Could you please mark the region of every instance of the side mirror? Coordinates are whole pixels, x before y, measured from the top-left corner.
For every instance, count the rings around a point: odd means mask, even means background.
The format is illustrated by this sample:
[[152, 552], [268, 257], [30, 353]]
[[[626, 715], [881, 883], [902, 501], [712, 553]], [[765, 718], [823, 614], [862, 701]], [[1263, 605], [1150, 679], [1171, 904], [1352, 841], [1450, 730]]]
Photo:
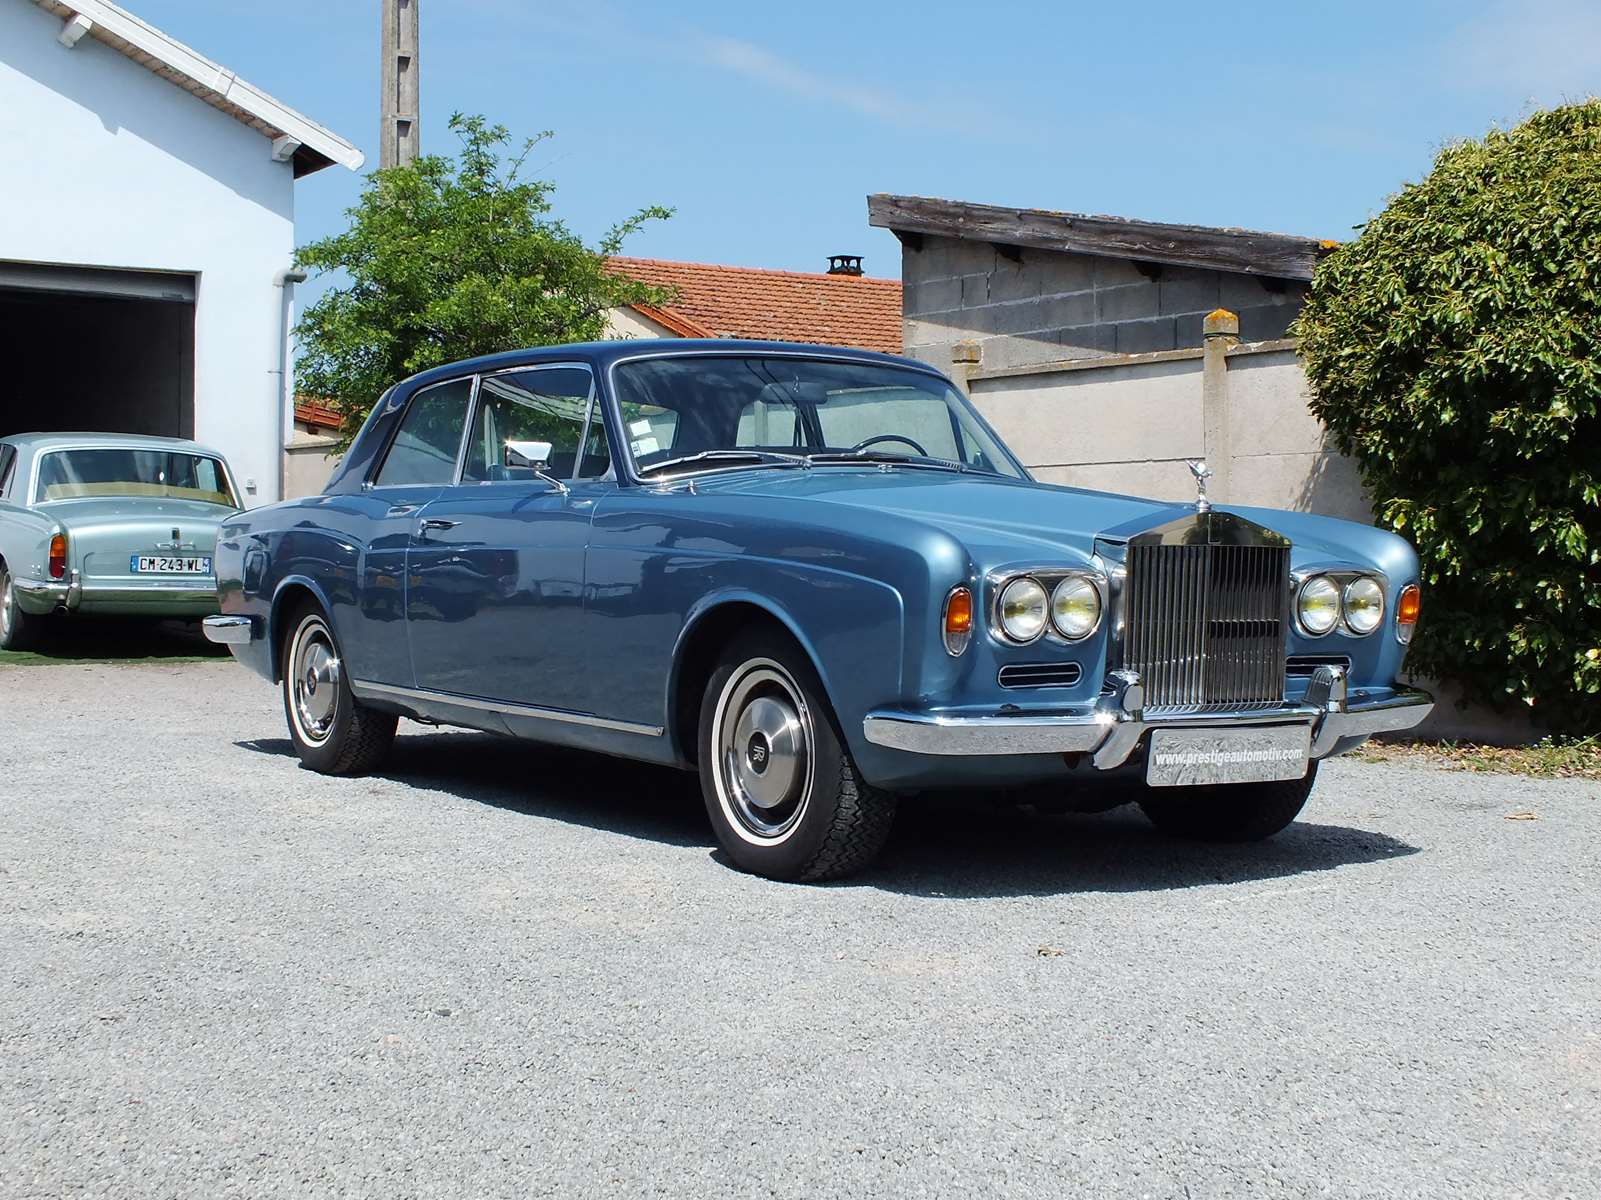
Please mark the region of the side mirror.
[[505, 443], [505, 465], [509, 467], [531, 468], [537, 471], [543, 471], [548, 467], [552, 450], [552, 442], [530, 441], [508, 439]]
[[507, 439], [504, 444], [505, 466], [530, 471], [537, 478], [552, 485], [562, 495], [567, 495], [570, 489], [566, 483], [547, 473], [553, 446], [551, 442]]

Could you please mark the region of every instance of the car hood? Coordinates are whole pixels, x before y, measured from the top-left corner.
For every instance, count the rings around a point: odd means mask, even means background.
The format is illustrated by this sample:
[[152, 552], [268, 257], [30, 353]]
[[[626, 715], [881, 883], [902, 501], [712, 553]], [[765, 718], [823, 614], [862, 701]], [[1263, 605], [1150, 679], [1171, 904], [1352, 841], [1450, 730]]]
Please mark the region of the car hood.
[[[701, 493], [788, 500], [805, 498], [839, 508], [842, 522], [855, 524], [850, 512], [871, 513], [875, 519], [897, 515], [961, 538], [979, 557], [999, 562], [1036, 553], [1060, 556], [1064, 550], [1087, 559], [1097, 537], [1117, 541], [1196, 513], [1194, 502], [1180, 503], [986, 475], [902, 467], [889, 470], [817, 467], [734, 471], [697, 477], [696, 486]], [[1296, 562], [1349, 561], [1354, 554], [1386, 565], [1411, 553], [1401, 538], [1370, 526], [1307, 513], [1220, 504], [1217, 509], [1238, 514], [1292, 540]]]
[[1097, 532], [1131, 524], [1157, 525], [1181, 515], [1187, 506], [975, 473], [960, 474], [918, 468], [858, 469], [821, 466], [808, 470], [795, 469], [739, 471], [697, 478], [698, 491], [816, 501], [838, 508], [840, 521], [853, 524], [853, 509], [876, 517], [899, 516], [943, 530], [974, 546], [1058, 552], [1065, 547], [1087, 554]]

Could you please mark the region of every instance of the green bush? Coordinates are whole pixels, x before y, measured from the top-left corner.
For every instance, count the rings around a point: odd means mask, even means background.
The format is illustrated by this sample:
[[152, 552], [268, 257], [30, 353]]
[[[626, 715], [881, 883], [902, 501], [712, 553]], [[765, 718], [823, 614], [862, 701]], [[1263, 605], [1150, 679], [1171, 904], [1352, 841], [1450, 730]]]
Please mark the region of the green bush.
[[1404, 188], [1374, 220], [1320, 263], [1296, 329], [1319, 415], [1343, 452], [1356, 456], [1381, 523], [1411, 538], [1423, 559], [1424, 617], [1409, 666], [1462, 684], [1473, 700], [1525, 703], [1552, 728], [1601, 729], [1601, 253], [1601, 100], [1535, 114], [1517, 127], [1443, 149], [1424, 181]]

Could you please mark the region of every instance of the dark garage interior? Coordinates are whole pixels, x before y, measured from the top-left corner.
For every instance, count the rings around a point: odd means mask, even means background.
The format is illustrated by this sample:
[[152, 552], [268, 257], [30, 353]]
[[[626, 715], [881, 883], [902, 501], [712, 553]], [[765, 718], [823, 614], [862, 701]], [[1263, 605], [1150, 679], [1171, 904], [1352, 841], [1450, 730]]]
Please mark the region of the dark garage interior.
[[0, 263], [0, 346], [5, 346], [7, 369], [0, 385], [0, 436], [20, 432], [99, 431], [191, 437], [194, 429], [194, 283], [193, 276]]

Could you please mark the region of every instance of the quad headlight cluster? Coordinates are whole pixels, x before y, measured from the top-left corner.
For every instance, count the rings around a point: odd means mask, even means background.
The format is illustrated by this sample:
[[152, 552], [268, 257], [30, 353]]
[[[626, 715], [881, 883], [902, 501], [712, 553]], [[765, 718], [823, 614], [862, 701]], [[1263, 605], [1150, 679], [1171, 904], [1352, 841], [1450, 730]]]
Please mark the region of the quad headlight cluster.
[[1372, 576], [1360, 574], [1316, 574], [1305, 579], [1296, 590], [1296, 617], [1302, 631], [1311, 636], [1321, 637], [1342, 626], [1348, 633], [1358, 636], [1370, 635], [1382, 625], [1385, 613], [1385, 593], [1382, 583]]
[[1093, 633], [1100, 623], [1104, 608], [1104, 586], [1097, 576], [1078, 571], [1042, 572], [1015, 575], [998, 583], [995, 594], [994, 623], [997, 632], [1004, 640], [1016, 644], [1028, 644], [1046, 634], [1068, 641], [1079, 641]]

